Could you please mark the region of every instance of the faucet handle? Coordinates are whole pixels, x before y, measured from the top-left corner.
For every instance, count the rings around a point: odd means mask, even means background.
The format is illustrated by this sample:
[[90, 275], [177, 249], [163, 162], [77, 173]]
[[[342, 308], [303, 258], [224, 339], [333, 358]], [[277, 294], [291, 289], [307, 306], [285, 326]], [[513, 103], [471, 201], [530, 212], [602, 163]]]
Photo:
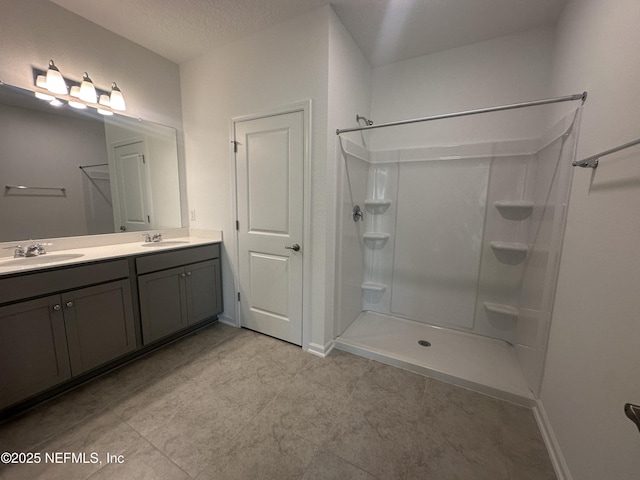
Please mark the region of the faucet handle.
[[51, 243], [36, 243], [35, 246], [37, 250], [39, 255], [42, 255], [47, 253], [44, 248], [46, 246], [50, 246], [53, 244]]
[[148, 234], [141, 234], [144, 238], [145, 243], [149, 243], [153, 241], [152, 240], [150, 234], [146, 233]]
[[16, 246], [12, 246], [4, 247], [4, 249], [14, 249], [14, 258], [24, 257], [25, 255], [25, 249], [20, 245], [14, 245]]

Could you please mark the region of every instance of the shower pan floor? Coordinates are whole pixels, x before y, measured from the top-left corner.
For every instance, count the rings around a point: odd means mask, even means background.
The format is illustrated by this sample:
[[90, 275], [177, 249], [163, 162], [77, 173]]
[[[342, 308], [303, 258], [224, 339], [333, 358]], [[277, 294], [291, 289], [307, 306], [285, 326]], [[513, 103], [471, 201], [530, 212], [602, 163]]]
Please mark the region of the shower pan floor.
[[[335, 342], [335, 348], [359, 355], [435, 378], [525, 406], [534, 406], [534, 398], [526, 384], [513, 347], [504, 341], [429, 325], [395, 317], [367, 311], [361, 313], [353, 323]], [[426, 340], [432, 344], [426, 347], [419, 344], [418, 340]]]

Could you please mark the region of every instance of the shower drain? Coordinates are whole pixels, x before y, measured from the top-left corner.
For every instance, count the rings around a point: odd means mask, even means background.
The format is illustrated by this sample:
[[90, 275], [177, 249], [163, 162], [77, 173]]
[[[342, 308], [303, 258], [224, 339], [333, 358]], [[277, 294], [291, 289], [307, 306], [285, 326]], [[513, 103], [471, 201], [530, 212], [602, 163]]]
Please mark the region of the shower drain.
[[426, 340], [419, 340], [418, 343], [420, 346], [427, 347], [431, 346], [431, 342], [430, 342]]

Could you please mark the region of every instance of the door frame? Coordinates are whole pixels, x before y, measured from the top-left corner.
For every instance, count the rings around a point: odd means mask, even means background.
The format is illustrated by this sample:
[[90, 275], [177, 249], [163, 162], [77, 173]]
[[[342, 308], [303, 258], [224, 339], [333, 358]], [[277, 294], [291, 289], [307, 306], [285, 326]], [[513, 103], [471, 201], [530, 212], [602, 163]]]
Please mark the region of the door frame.
[[255, 113], [235, 116], [231, 117], [229, 129], [230, 147], [231, 171], [233, 190], [232, 201], [233, 229], [233, 243], [235, 250], [232, 268], [234, 273], [235, 327], [241, 327], [241, 316], [236, 293], [240, 291], [239, 278], [239, 261], [240, 253], [238, 232], [235, 227], [235, 223], [238, 218], [238, 195], [236, 154], [234, 150], [235, 144], [235, 127], [236, 123], [298, 112], [303, 113], [303, 139], [304, 143], [303, 152], [303, 257], [302, 330], [302, 349], [308, 351], [311, 335], [311, 256], [313, 251], [311, 243], [311, 187], [312, 117], [312, 100], [308, 100]]

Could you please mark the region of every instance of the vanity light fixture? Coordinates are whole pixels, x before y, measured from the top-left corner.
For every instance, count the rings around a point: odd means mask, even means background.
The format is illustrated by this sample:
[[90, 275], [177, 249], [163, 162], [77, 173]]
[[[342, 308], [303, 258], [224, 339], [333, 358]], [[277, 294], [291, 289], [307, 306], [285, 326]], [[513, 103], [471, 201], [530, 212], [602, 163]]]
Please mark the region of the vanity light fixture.
[[38, 75], [36, 79], [36, 86], [45, 89], [47, 89], [46, 75]]
[[77, 101], [72, 100], [68, 100], [68, 105], [74, 108], [79, 109], [86, 109], [87, 107], [85, 104]]
[[112, 109], [117, 110], [124, 111], [126, 108], [124, 99], [121, 91], [114, 81], [112, 84], [112, 90], [110, 96], [110, 105]]
[[62, 75], [51, 59], [49, 62], [49, 67], [46, 73], [46, 89], [53, 93], [60, 94], [67, 94], [67, 86], [65, 81]]
[[57, 99], [54, 96], [39, 92], [35, 92], [35, 94], [36, 98], [47, 101], [51, 102], [52, 101]]
[[84, 72], [81, 83], [70, 81], [71, 89], [67, 85], [69, 81], [66, 81], [51, 59], [47, 73], [33, 69], [37, 72], [35, 86], [43, 91], [34, 91], [36, 97], [49, 102], [53, 105], [58, 106], [68, 103], [72, 107], [78, 109], [95, 108], [101, 115], [113, 115], [114, 111], [126, 111], [125, 102], [121, 91], [113, 81], [111, 91], [97, 90], [88, 73]]
[[74, 98], [68, 100], [68, 104], [72, 107], [78, 109], [85, 109], [86, 105], [77, 100], [81, 100], [80, 97], [81, 87], [75, 85], [71, 87], [69, 95]]
[[[99, 105], [107, 107], [110, 107], [110, 101], [109, 96], [105, 94], [101, 94], [99, 98]], [[107, 110], [103, 108], [97, 108], [97, 112], [103, 115], [113, 115], [113, 113], [111, 110]]]
[[96, 92], [95, 87], [87, 72], [84, 72], [82, 81], [80, 85], [79, 92], [79, 98], [84, 101], [90, 103], [97, 103], [97, 96]]

